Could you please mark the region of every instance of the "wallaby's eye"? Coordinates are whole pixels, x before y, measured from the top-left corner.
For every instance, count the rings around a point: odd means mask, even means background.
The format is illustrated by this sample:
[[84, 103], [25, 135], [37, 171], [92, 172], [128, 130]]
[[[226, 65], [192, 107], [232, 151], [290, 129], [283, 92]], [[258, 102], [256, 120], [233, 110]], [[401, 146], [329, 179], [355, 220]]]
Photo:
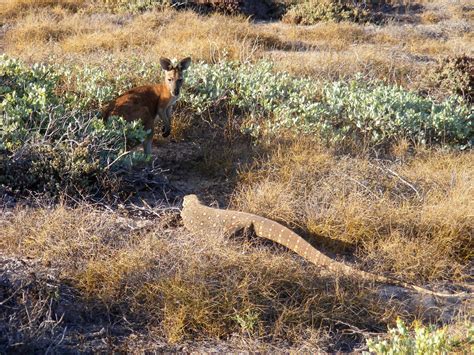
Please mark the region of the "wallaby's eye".
[[169, 82], [172, 82], [172, 79], [168, 79]]

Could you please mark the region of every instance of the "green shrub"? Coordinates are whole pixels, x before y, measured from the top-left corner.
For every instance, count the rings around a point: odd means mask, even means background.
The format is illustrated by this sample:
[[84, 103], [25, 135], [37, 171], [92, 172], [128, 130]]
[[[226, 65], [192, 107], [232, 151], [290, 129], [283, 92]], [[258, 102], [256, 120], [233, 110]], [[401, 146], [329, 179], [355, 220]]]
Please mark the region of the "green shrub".
[[368, 146], [380, 144], [398, 137], [409, 137], [421, 143], [441, 143], [462, 146], [473, 144], [473, 125], [474, 111], [461, 97], [454, 95], [439, 103], [431, 99], [400, 87], [387, 85], [379, 81], [364, 81], [361, 77], [350, 81], [319, 83], [309, 79], [294, 78], [285, 73], [273, 73], [271, 64], [263, 62], [253, 65], [223, 62], [213, 65], [196, 63], [190, 71], [184, 100], [198, 114], [219, 104], [225, 103], [236, 107], [253, 117], [244, 128], [256, 136], [263, 128], [276, 132], [282, 129], [286, 129], [318, 135], [332, 145], [351, 139]]
[[[99, 117], [98, 109], [117, 94], [145, 80], [153, 82], [161, 71], [157, 64], [150, 65], [137, 59], [117, 64], [108, 73], [91, 66], [72, 66], [64, 67], [40, 65], [26, 66], [16, 60], [1, 56], [0, 61], [0, 171], [0, 182], [16, 189], [34, 189], [56, 194], [60, 191], [73, 189], [69, 193], [91, 194], [99, 192], [104, 181], [113, 176], [113, 170], [143, 158], [142, 153], [127, 153], [127, 146], [133, 146], [143, 140], [145, 134], [139, 122], [129, 123], [119, 118], [112, 118], [105, 124]], [[364, 81], [360, 77], [348, 82], [317, 82], [311, 79], [293, 77], [286, 73], [274, 73], [271, 63], [261, 62], [255, 64], [245, 63], [220, 62], [216, 64], [195, 63], [188, 73], [180, 107], [201, 117], [203, 112], [231, 108], [234, 120], [240, 120], [242, 130], [256, 137], [262, 132], [279, 133], [283, 130], [317, 135], [332, 146], [347, 141], [370, 147], [401, 137], [407, 137], [421, 143], [439, 143], [462, 147], [470, 146], [473, 142], [473, 108], [459, 96], [453, 95], [440, 102], [396, 86], [390, 86], [378, 81]], [[14, 171], [23, 171], [17, 179]]]
[[370, 339], [366, 342], [370, 353], [381, 354], [402, 354], [413, 355], [436, 354], [446, 354], [462, 347], [466, 348], [474, 346], [474, 326], [471, 324], [467, 326], [467, 335], [461, 338], [454, 337], [449, 335], [446, 327], [437, 329], [433, 326], [425, 327], [419, 324], [414, 324], [412, 332], [402, 320], [398, 319], [396, 328], [389, 329], [388, 335], [388, 339]]
[[[105, 124], [98, 116], [98, 112], [85, 110], [91, 97], [70, 91], [62, 92], [64, 70], [39, 64], [28, 67], [16, 60], [1, 56], [0, 61], [0, 132], [0, 183], [18, 191], [35, 190], [56, 195], [60, 192], [86, 194], [97, 193], [100, 189], [99, 183], [111, 172], [111, 168], [127, 162], [126, 158], [135, 159], [140, 157], [136, 154], [126, 154], [126, 145], [135, 145], [144, 139], [145, 133], [139, 122], [129, 123], [120, 118], [112, 118]], [[88, 95], [97, 93], [91, 90]]]
[[306, 25], [312, 25], [321, 21], [333, 21], [338, 22], [342, 21], [363, 22], [368, 21], [370, 17], [368, 12], [360, 7], [353, 4], [353, 2], [336, 0], [305, 0], [290, 7], [282, 19], [285, 22]]
[[406, 137], [412, 138], [421, 143], [448, 143], [456, 145], [472, 144], [473, 134], [473, 122], [474, 114], [471, 108], [458, 96], [451, 96], [441, 103], [437, 103], [431, 99], [397, 86], [388, 86], [378, 81], [365, 81], [361, 79], [356, 79], [350, 82], [336, 82], [325, 85], [322, 102], [300, 116], [300, 120], [307, 131], [316, 129], [324, 132], [324, 136], [337, 141], [351, 138], [362, 142], [367, 145], [380, 144], [393, 138]]

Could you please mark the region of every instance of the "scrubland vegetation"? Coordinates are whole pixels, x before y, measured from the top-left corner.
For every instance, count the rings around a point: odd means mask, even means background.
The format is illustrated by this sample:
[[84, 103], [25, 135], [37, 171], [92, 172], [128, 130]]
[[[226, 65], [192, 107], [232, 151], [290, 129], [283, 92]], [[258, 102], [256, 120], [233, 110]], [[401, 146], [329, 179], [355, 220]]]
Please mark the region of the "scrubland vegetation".
[[[422, 298], [405, 291], [331, 274], [272, 244], [247, 235], [210, 235], [206, 238], [189, 234], [180, 223], [179, 210], [183, 194], [196, 193], [207, 203], [259, 214], [289, 226], [325, 253], [362, 269], [438, 290], [472, 293], [474, 160], [471, 149], [474, 142], [474, 67], [473, 6], [466, 1], [376, 2], [365, 3], [318, 0], [273, 2], [274, 21], [255, 22], [245, 16], [177, 9], [166, 1], [10, 0], [0, 7], [0, 199], [0, 351], [136, 351], [165, 350], [352, 351], [422, 353], [467, 352], [473, 351], [472, 299], [445, 301]], [[156, 138], [153, 158], [143, 156], [139, 145], [146, 133], [140, 125], [115, 118], [104, 124], [99, 111], [108, 100], [134, 86], [160, 80], [159, 56], [178, 58], [189, 55], [194, 58], [175, 112], [171, 140]]]

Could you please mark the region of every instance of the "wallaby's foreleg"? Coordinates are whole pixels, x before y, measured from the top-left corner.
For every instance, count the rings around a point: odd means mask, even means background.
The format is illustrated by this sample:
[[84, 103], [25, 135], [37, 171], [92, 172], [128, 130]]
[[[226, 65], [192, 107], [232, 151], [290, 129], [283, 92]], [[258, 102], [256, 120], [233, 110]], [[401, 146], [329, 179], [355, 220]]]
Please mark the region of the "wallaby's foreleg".
[[143, 146], [145, 155], [151, 155], [152, 149], [152, 145], [153, 139], [154, 129], [152, 128], [150, 133], [148, 134], [147, 135], [143, 143]]
[[152, 151], [152, 145], [154, 133], [154, 117], [152, 117], [147, 109], [146, 108], [146, 112], [143, 113], [142, 120], [145, 131], [147, 131], [147, 134], [143, 143], [143, 146], [145, 155], [150, 155]]
[[171, 131], [171, 124], [172, 106], [170, 106], [165, 109], [159, 111], [160, 118], [162, 119], [163, 124], [162, 133], [163, 137], [167, 137], [170, 135]]

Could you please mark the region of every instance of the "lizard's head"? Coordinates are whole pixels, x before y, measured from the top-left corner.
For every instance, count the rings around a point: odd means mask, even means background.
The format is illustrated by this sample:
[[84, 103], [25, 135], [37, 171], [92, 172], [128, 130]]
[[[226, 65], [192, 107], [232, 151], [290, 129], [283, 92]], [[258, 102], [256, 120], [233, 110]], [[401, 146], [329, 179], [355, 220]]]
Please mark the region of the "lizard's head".
[[199, 203], [199, 200], [197, 196], [193, 194], [188, 195], [184, 196], [183, 204], [183, 208], [184, 207], [188, 206], [192, 204]]

